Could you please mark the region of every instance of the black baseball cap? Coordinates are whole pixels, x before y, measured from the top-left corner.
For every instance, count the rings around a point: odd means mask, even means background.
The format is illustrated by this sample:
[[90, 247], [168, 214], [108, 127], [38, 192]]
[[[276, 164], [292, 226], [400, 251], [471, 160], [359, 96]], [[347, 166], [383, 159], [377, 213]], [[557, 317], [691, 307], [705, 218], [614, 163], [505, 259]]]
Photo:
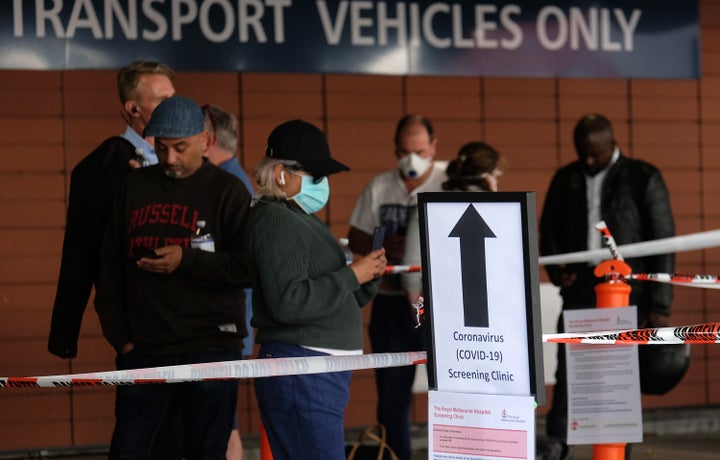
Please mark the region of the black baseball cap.
[[331, 158], [329, 146], [325, 135], [318, 127], [299, 119], [285, 122], [274, 128], [268, 137], [266, 155], [272, 158], [297, 161], [305, 170], [314, 176], [326, 176], [343, 171], [350, 170], [347, 166]]

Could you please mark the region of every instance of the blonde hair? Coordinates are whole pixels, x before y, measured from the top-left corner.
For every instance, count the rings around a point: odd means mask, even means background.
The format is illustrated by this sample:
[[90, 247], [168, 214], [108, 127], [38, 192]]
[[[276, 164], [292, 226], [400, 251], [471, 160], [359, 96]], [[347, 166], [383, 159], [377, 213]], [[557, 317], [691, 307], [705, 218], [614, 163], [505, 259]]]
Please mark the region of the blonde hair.
[[288, 167], [299, 166], [299, 162], [292, 160], [287, 160], [277, 159], [266, 156], [260, 160], [254, 169], [253, 176], [258, 186], [258, 196], [285, 199], [287, 195], [276, 182], [274, 176], [274, 169], [277, 164], [281, 164]]
[[137, 86], [141, 76], [148, 74], [159, 75], [165, 75], [169, 80], [173, 81], [175, 74], [173, 70], [166, 64], [154, 61], [139, 60], [131, 63], [123, 67], [118, 71], [117, 78], [117, 87], [120, 100], [123, 104], [127, 101], [135, 98], [136, 94]]

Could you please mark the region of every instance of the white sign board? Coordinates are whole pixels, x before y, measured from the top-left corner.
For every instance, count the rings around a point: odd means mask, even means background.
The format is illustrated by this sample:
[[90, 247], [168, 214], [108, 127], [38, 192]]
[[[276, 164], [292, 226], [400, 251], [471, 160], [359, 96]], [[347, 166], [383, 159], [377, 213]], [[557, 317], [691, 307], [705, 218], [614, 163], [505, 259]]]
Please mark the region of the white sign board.
[[[637, 345], [616, 345], [569, 344], [566, 353], [568, 396], [568, 425], [567, 444], [641, 443], [643, 438], [641, 401]], [[636, 329], [636, 307], [619, 307], [572, 310], [564, 310], [563, 315], [565, 330], [567, 333]]]
[[419, 196], [424, 293], [431, 331], [428, 370], [430, 388], [448, 392], [506, 395], [537, 395], [539, 404], [544, 404], [544, 391], [540, 334], [539, 293], [534, 195], [518, 193], [424, 193]]

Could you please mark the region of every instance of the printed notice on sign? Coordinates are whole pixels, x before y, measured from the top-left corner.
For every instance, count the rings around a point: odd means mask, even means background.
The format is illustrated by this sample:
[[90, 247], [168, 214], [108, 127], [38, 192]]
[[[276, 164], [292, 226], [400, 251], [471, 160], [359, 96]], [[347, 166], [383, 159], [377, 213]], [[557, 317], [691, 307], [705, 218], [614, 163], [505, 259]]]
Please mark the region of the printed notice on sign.
[[535, 458], [535, 433], [534, 402], [533, 397], [469, 394], [429, 391], [429, 441], [428, 458], [432, 460], [525, 459]]
[[[567, 346], [568, 418], [568, 444], [642, 443], [642, 418], [637, 349], [637, 345], [616, 345], [573, 344]], [[636, 307], [569, 310], [563, 312], [565, 331], [569, 333], [632, 329], [636, 328]]]

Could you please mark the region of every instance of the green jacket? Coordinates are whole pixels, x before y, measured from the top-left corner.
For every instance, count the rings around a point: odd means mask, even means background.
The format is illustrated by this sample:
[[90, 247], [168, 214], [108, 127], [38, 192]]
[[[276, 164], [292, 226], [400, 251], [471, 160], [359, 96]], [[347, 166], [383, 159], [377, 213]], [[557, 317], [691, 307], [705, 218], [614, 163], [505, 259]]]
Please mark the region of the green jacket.
[[258, 328], [256, 343], [277, 342], [295, 345], [346, 350], [363, 349], [362, 319], [360, 308], [368, 303], [377, 292], [377, 281], [360, 285], [352, 270], [346, 263], [343, 251], [326, 225], [314, 215], [310, 215], [285, 201], [263, 199], [256, 202], [251, 209], [246, 244], [250, 272], [253, 279], [253, 326]]

